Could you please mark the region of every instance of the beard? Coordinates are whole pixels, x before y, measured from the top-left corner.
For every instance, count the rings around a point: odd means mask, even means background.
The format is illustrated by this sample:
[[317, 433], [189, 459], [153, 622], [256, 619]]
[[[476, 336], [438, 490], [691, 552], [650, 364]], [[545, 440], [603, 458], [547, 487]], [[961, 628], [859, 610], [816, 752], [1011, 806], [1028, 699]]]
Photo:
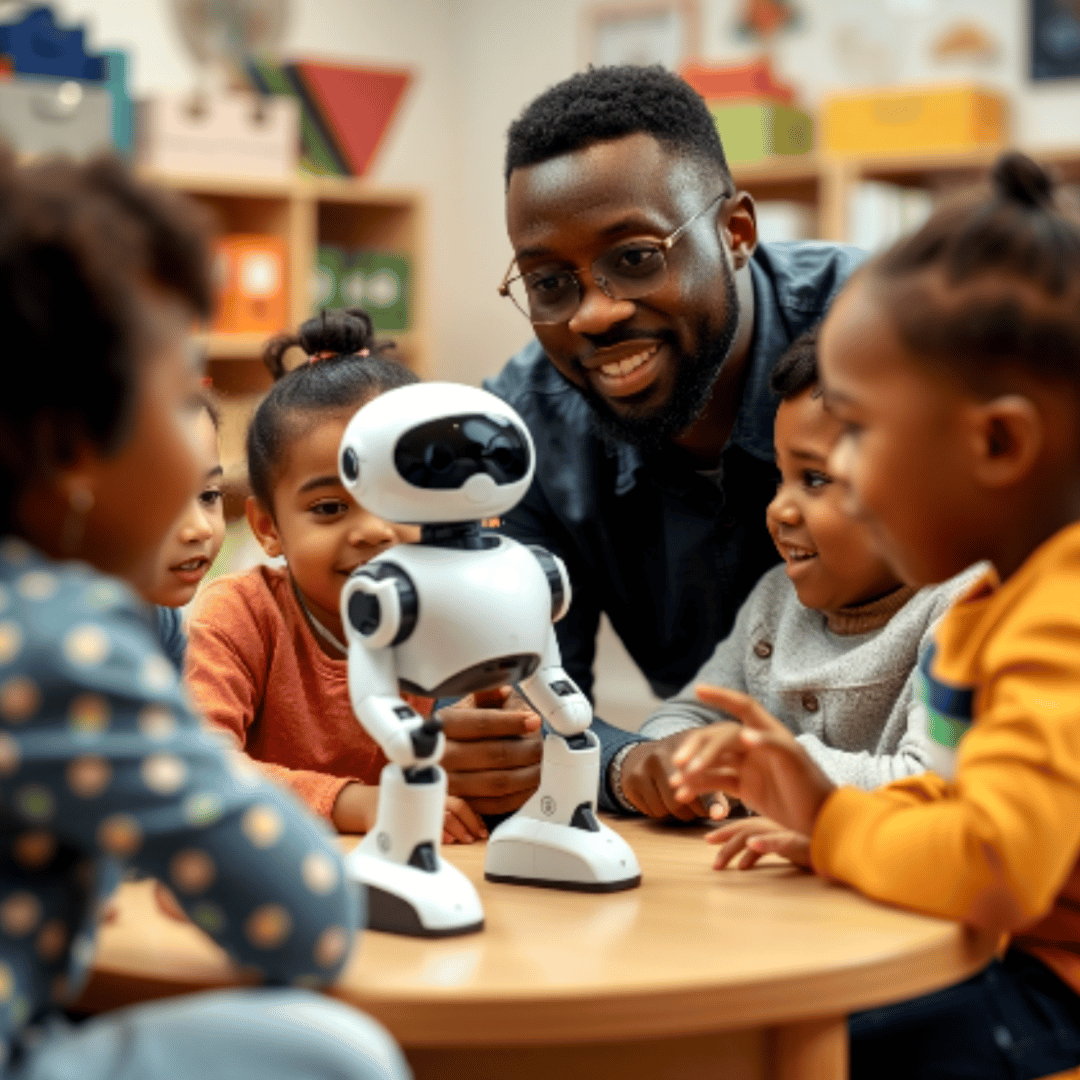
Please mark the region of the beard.
[[619, 413], [587, 382], [574, 386], [590, 404], [595, 432], [608, 443], [630, 443], [646, 451], [657, 451], [689, 428], [703, 413], [710, 400], [715, 382], [729, 354], [738, 329], [739, 304], [733, 274], [724, 272], [725, 305], [723, 323], [711, 333], [704, 319], [698, 330], [699, 349], [692, 355], [683, 354], [676, 342], [667, 337], [662, 338], [671, 348], [676, 360], [674, 383], [667, 399], [658, 406], [635, 405], [633, 398], [625, 399], [631, 406], [625, 413]]

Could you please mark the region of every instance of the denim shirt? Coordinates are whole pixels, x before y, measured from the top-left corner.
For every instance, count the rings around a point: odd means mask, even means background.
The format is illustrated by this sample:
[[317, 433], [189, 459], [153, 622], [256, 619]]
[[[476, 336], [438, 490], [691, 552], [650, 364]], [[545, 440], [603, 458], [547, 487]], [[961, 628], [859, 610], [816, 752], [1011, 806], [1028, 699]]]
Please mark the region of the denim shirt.
[[[741, 404], [717, 475], [702, 476], [693, 460], [675, 444], [648, 454], [631, 445], [606, 442], [595, 432], [588, 403], [548, 360], [535, 338], [484, 386], [516, 408], [529, 427], [538, 451], [536, 474], [527, 496], [503, 518], [502, 531], [522, 542], [542, 545], [565, 560], [573, 588], [573, 606], [556, 628], [566, 671], [591, 696], [596, 634], [603, 611], [657, 695], [666, 698], [684, 686], [731, 629], [736, 612], [761, 575], [779, 559], [765, 526], [765, 509], [775, 492], [778, 475], [774, 462], [773, 425], [777, 401], [768, 386], [773, 365], [795, 337], [821, 319], [835, 294], [864, 256], [855, 249], [818, 242], [759, 245], [750, 264], [755, 303], [755, 319]], [[614, 753], [637, 737], [596, 720], [594, 727], [602, 742], [603, 776]], [[601, 783], [601, 804], [612, 805], [606, 783]]]

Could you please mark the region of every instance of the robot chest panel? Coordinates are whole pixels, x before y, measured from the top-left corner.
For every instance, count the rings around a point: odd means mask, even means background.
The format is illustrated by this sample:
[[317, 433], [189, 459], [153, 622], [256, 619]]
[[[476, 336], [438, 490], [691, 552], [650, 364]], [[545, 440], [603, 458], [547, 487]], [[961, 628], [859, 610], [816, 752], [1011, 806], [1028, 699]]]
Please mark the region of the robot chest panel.
[[539, 562], [526, 548], [504, 539], [497, 548], [483, 551], [464, 551], [416, 545], [396, 548], [389, 556], [409, 574], [417, 593], [417, 621], [413, 634], [397, 648], [399, 662], [417, 671], [419, 685], [433, 686], [454, 673], [491, 658], [524, 653], [543, 654], [551, 626], [551, 591]]

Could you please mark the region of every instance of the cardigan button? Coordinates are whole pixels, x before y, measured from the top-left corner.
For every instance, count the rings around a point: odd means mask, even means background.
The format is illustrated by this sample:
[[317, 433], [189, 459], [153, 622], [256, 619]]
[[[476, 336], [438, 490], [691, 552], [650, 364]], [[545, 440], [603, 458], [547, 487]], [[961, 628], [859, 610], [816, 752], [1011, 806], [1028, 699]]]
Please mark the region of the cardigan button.
[[773, 651], [771, 643], [766, 640], [759, 640], [753, 647], [754, 653], [760, 658], [764, 659], [770, 657]]
[[812, 693], [805, 693], [802, 697], [802, 705], [805, 710], [812, 713], [818, 711], [820, 706], [817, 696]]

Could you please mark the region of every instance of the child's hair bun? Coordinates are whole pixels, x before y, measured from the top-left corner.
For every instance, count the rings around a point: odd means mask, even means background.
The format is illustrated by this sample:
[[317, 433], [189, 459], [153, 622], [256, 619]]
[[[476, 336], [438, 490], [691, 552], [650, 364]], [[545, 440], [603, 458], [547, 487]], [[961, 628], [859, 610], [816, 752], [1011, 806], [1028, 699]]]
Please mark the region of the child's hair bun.
[[1054, 184], [1047, 172], [1027, 155], [1014, 151], [1002, 155], [994, 165], [991, 175], [994, 190], [998, 196], [1006, 200], [1032, 208], [1048, 209], [1054, 206]]
[[264, 351], [264, 361], [276, 381], [288, 372], [284, 364], [284, 355], [288, 349], [298, 345], [310, 357], [352, 356], [375, 351], [374, 328], [370, 315], [361, 308], [326, 309], [302, 323], [297, 334], [283, 334], [271, 340]]

